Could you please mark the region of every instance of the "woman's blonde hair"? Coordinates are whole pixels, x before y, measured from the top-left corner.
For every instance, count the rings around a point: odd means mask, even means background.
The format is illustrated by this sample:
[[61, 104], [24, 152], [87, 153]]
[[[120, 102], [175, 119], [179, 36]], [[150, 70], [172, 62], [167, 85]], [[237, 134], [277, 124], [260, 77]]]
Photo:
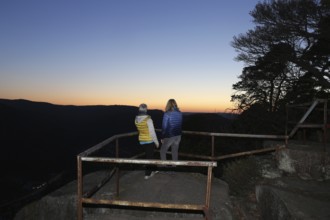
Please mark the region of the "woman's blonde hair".
[[179, 110], [178, 106], [175, 100], [173, 99], [169, 99], [165, 108], [165, 112], [169, 111], [173, 111], [174, 109], [175, 108]]

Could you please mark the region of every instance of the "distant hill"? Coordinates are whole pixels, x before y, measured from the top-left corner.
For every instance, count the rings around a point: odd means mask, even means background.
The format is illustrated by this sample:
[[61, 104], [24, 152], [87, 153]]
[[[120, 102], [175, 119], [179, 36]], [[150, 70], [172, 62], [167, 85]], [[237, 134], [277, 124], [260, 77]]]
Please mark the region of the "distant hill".
[[[137, 107], [113, 105], [114, 106], [76, 106], [54, 105], [49, 103], [39, 102], [34, 102], [26, 100], [12, 100], [0, 99], [0, 139], [1, 151], [0, 158], [2, 162], [12, 161], [19, 164], [48, 163], [53, 162], [59, 164], [69, 161], [74, 161], [77, 154], [115, 134], [127, 132], [135, 131], [134, 119], [138, 111]], [[161, 127], [161, 121], [163, 112], [159, 110], [151, 110], [148, 112], [152, 117], [156, 128]]]
[[188, 114], [184, 114], [183, 129], [186, 130], [193, 131], [214, 132], [224, 133], [230, 131], [230, 128], [233, 121], [233, 119], [235, 119], [234, 115], [230, 114], [222, 113], [223, 114], [213, 113], [190, 113]]
[[[75, 163], [75, 156], [81, 152], [106, 139], [113, 135], [128, 132], [136, 131], [134, 120], [138, 110], [136, 106], [108, 105], [84, 106], [62, 105], [58, 105], [42, 102], [35, 102], [27, 100], [16, 100], [0, 99], [0, 146], [1, 151], [0, 158], [2, 163], [12, 163], [12, 162], [26, 166], [36, 164], [46, 164], [50, 163], [59, 166], [66, 163]], [[183, 129], [197, 131], [224, 132], [227, 126], [231, 123], [230, 119], [224, 117], [225, 115], [206, 113], [193, 113], [184, 115]], [[161, 128], [163, 111], [159, 110], [149, 110], [148, 112], [152, 117], [156, 128]]]

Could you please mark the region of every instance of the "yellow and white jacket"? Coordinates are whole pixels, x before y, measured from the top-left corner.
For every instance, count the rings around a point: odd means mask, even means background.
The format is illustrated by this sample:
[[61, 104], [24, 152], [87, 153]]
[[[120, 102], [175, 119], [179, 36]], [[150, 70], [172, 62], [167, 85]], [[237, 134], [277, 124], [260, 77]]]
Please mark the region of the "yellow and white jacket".
[[154, 127], [153, 122], [150, 116], [148, 115], [137, 115], [135, 119], [135, 124], [138, 130], [139, 134], [139, 140], [140, 144], [146, 144], [154, 142], [157, 147], [159, 146], [159, 144], [156, 133]]

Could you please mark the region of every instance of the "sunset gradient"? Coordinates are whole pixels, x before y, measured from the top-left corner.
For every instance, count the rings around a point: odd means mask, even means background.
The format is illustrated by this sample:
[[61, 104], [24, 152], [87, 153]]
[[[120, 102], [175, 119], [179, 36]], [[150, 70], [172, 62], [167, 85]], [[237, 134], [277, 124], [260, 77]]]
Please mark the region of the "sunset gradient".
[[24, 99], [63, 105], [131, 105], [136, 106], [144, 102], [152, 109], [164, 110], [167, 99], [175, 98], [183, 112], [224, 112], [233, 107], [230, 99], [233, 92], [232, 85], [237, 82], [243, 67], [242, 63], [234, 61], [236, 53], [230, 44], [234, 36], [244, 33], [253, 27], [252, 18], [249, 13], [257, 3], [257, 0], [106, 0], [83, 0], [79, 1], [59, 0], [54, 1], [48, 0], [5, 0], [0, 2], [0, 98], [9, 99]]

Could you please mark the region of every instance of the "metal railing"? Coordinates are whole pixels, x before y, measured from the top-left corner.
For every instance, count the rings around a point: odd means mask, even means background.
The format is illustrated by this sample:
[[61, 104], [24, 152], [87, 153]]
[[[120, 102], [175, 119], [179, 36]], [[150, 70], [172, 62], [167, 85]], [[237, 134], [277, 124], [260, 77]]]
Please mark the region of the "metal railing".
[[[124, 206], [135, 207], [150, 208], [171, 209], [186, 210], [197, 211], [201, 211], [205, 214], [205, 219], [211, 219], [209, 211], [210, 203], [211, 192], [212, 174], [212, 168], [216, 166], [217, 162], [193, 161], [172, 161], [150, 160], [130, 159], [108, 158], [86, 157], [78, 157], [78, 220], [83, 219], [83, 204], [96, 204], [109, 205]], [[83, 190], [82, 165], [81, 167], [83, 161], [90, 162], [114, 163], [117, 164], [128, 164], [161, 165], [189, 166], [204, 167], [208, 167], [208, 171], [206, 189], [205, 203], [203, 205], [189, 204], [160, 203], [153, 202], [129, 201], [122, 200], [118, 199], [99, 199], [87, 197], [83, 197]], [[117, 175], [117, 198], [119, 198], [119, 175]], [[88, 193], [84, 195], [91, 195], [91, 193]]]
[[[266, 152], [274, 151], [284, 147], [287, 146], [288, 140], [289, 137], [285, 135], [267, 135], [249, 134], [227, 133], [218, 133], [204, 132], [186, 131], [181, 132], [184, 134], [190, 135], [194, 135], [209, 136], [211, 139], [211, 155], [209, 156], [196, 155], [183, 153], [179, 153], [179, 155], [184, 156], [195, 158], [206, 159], [213, 161], [216, 161], [230, 158], [249, 155]], [[217, 156], [215, 153], [215, 137], [239, 138], [244, 138], [259, 139], [266, 140], [264, 139], [278, 140], [282, 140], [284, 144], [283, 146], [277, 146], [267, 147], [260, 149], [253, 150], [236, 153]]]
[[[326, 143], [326, 131], [329, 125], [327, 123], [327, 100], [319, 99], [311, 103], [296, 105], [292, 106], [288, 105], [288, 107], [299, 108], [303, 107], [304, 108], [309, 107], [301, 119], [297, 123], [288, 135], [288, 111], [287, 114], [287, 122], [285, 135], [265, 135], [247, 134], [225, 133], [200, 132], [192, 131], [182, 131], [183, 135], [192, 135], [207, 136], [211, 138], [211, 148], [210, 155], [198, 155], [179, 152], [179, 155], [187, 157], [196, 158], [209, 161], [169, 161], [133, 159], [143, 155], [136, 155], [131, 159], [127, 159], [119, 158], [119, 139], [138, 135], [138, 132], [134, 132], [116, 135], [113, 136], [85, 151], [81, 153], [77, 156], [77, 165], [78, 169], [77, 173], [78, 183], [78, 195], [77, 199], [78, 205], [77, 212], [78, 220], [83, 220], [83, 208], [84, 204], [98, 204], [124, 206], [141, 207], [172, 209], [195, 210], [203, 211], [206, 219], [210, 219], [211, 218], [209, 214], [212, 174], [212, 168], [216, 167], [217, 163], [211, 161], [217, 161], [230, 158], [255, 154], [279, 150], [279, 149], [284, 148], [288, 145], [288, 139], [293, 137], [299, 128], [322, 128], [324, 131], [324, 143]], [[137, 202], [117, 200], [102, 200], [91, 198], [91, 196], [110, 180], [114, 174], [116, 174], [117, 186], [117, 197], [119, 197], [119, 167], [115, 167], [103, 181], [88, 192], [83, 193], [83, 162], [103, 163], [124, 164], [164, 165], [188, 166], [203, 167], [208, 167], [207, 184], [205, 203], [203, 205], [183, 204], [173, 204]], [[247, 151], [223, 155], [216, 155], [215, 146], [215, 137], [239, 138], [238, 139], [242, 138], [282, 140], [285, 144]], [[319, 104], [323, 104], [323, 124], [308, 124], [304, 123], [306, 119]], [[91, 155], [106, 146], [115, 141], [115, 158], [95, 157], [91, 157]], [[155, 130], [159, 132], [160, 128]]]
[[[329, 100], [327, 99], [316, 99], [312, 102], [297, 104], [288, 104], [286, 107], [286, 130], [285, 132], [288, 137], [291, 138], [296, 134], [299, 129], [303, 129], [303, 137], [305, 142], [306, 140], [306, 130], [307, 128], [312, 129], [322, 129], [323, 131], [323, 139], [324, 147], [325, 147], [327, 140], [327, 129], [329, 128], [328, 119], [328, 114], [327, 104]], [[304, 113], [298, 121], [291, 121], [291, 116], [289, 113], [290, 108], [291, 109], [295, 109], [294, 114], [292, 115], [296, 116], [299, 109], [301, 109]], [[321, 123], [312, 122], [306, 122], [308, 118], [312, 116], [314, 112], [314, 115], [319, 112], [323, 112], [323, 114], [318, 115], [322, 117], [317, 120], [317, 121], [321, 121]], [[295, 125], [289, 134], [289, 124], [293, 124]]]
[[[136, 207], [142, 207], [168, 209], [197, 210], [204, 212], [205, 219], [211, 219], [209, 212], [212, 176], [212, 168], [216, 167], [217, 163], [213, 161], [234, 157], [272, 151], [279, 149], [280, 147], [271, 147], [255, 150], [220, 156], [215, 156], [215, 137], [247, 138], [268, 139], [278, 139], [283, 140], [286, 145], [288, 137], [289, 136], [269, 135], [235, 134], [227, 133], [193, 132], [195, 131], [183, 131], [183, 135], [198, 135], [211, 137], [211, 155], [209, 156], [196, 155], [183, 153], [179, 153], [179, 155], [189, 157], [209, 160], [211, 161], [171, 161], [153, 160], [127, 159], [119, 158], [119, 139], [138, 135], [138, 132], [134, 132], [116, 135], [113, 136], [85, 151], [81, 153], [77, 156], [77, 168], [78, 192], [77, 201], [78, 205], [77, 212], [78, 220], [83, 220], [83, 208], [84, 204], [97, 204], [123, 206]], [[185, 166], [204, 167], [208, 167], [207, 181], [205, 202], [203, 205], [185, 204], [171, 204], [143, 202], [137, 202], [118, 200], [108, 200], [91, 198], [93, 194], [99, 190], [103, 185], [107, 183], [114, 174], [116, 174], [116, 189], [117, 197], [119, 197], [119, 168], [117, 167], [99, 184], [89, 191], [84, 193], [83, 188], [83, 169], [82, 162], [126, 164], [163, 165]], [[115, 143], [116, 158], [94, 157], [90, 156], [94, 153], [113, 142]], [[134, 158], [141, 156], [137, 154]]]

